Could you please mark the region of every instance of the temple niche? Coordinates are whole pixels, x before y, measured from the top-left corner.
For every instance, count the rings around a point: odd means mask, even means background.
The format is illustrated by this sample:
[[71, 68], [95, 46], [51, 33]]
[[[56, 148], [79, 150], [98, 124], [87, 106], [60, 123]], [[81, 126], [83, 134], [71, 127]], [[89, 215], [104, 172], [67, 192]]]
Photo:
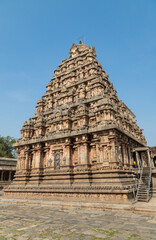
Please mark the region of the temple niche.
[[54, 75], [51, 80], [47, 85], [47, 89], [42, 98], [37, 101], [36, 112], [29, 120], [25, 122], [21, 130], [21, 138], [17, 141], [16, 146], [18, 153], [18, 160], [17, 169], [13, 183], [5, 191], [5, 195], [33, 196], [38, 195], [81, 197], [96, 198], [120, 201], [132, 199], [136, 186], [133, 155], [131, 149], [146, 146], [146, 140], [136, 122], [136, 118], [132, 111], [117, 97], [117, 93], [109, 79], [108, 75], [97, 60], [95, 48], [81, 43], [76, 45], [72, 45], [69, 58], [65, 59], [54, 71]]

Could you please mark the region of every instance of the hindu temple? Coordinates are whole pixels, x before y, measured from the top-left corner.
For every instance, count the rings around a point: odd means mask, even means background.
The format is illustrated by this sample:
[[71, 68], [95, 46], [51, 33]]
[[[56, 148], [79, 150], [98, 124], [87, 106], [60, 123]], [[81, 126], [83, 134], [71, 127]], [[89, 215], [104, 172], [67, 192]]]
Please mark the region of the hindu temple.
[[[141, 156], [137, 149], [142, 149], [146, 150], [146, 140], [136, 122], [136, 118], [133, 112], [118, 98], [117, 93], [109, 79], [109, 75], [104, 70], [96, 58], [96, 52], [94, 48], [80, 42], [78, 45], [73, 44], [70, 50], [70, 56], [62, 61], [60, 65], [54, 70], [54, 75], [46, 87], [47, 89], [44, 95], [37, 101], [36, 112], [29, 120], [25, 121], [21, 131], [21, 137], [15, 145], [18, 153], [18, 160], [16, 172], [14, 180], [10, 186], [5, 190], [5, 195], [18, 196], [58, 196], [89, 198], [93, 198], [120, 201], [133, 199], [137, 187], [136, 168], [139, 165], [136, 156]], [[145, 158], [145, 164], [149, 161]]]

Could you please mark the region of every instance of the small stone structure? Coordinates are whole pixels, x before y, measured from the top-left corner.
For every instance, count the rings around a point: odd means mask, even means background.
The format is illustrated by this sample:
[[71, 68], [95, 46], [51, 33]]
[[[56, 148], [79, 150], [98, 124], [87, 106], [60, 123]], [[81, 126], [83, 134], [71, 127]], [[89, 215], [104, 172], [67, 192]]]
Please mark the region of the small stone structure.
[[11, 182], [13, 179], [14, 174], [15, 174], [17, 162], [17, 159], [12, 158], [0, 157], [0, 190], [4, 189], [2, 188], [4, 187], [11, 183]]
[[32, 118], [25, 122], [21, 130], [21, 138], [16, 144], [18, 155], [18, 160], [17, 169], [14, 181], [5, 191], [5, 195], [36, 196], [36, 195], [84, 197], [99, 198], [109, 200], [121, 201], [133, 198], [136, 187], [136, 175], [134, 170], [134, 162], [132, 150], [134, 148], [146, 146], [146, 140], [136, 122], [136, 117], [128, 107], [117, 97], [117, 93], [100, 63], [97, 61], [95, 48], [81, 43], [77, 45], [73, 44], [70, 50], [70, 56], [59, 65], [54, 71], [55, 75], [47, 85], [47, 90], [43, 97], [37, 101], [36, 112]]

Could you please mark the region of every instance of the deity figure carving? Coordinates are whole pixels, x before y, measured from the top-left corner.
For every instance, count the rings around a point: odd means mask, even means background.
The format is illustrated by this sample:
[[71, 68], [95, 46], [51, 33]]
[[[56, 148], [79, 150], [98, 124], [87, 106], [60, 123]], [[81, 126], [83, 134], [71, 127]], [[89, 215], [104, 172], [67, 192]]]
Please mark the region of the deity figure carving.
[[56, 152], [55, 155], [55, 168], [56, 170], [60, 169], [60, 152]]

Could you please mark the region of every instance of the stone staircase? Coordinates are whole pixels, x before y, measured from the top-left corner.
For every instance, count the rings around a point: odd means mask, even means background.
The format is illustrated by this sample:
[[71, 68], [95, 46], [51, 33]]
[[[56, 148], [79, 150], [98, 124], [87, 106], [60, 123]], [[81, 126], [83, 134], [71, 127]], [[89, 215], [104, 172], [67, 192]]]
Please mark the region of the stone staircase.
[[149, 167], [143, 167], [141, 172], [138, 186], [136, 198], [136, 201], [144, 202], [148, 202], [150, 200], [151, 196], [151, 180], [152, 172], [152, 168], [148, 166]]

